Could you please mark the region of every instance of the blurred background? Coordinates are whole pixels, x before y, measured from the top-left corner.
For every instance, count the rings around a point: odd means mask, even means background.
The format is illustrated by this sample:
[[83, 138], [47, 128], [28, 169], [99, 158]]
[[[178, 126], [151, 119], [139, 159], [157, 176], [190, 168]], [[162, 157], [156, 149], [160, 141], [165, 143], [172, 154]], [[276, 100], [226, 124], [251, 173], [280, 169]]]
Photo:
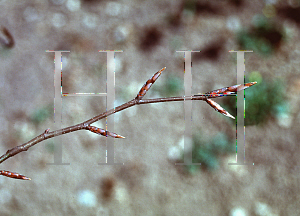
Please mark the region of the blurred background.
[[[55, 144], [49, 139], [3, 162], [0, 169], [21, 173], [31, 178], [31, 181], [21, 181], [0, 176], [0, 215], [197, 215], [299, 215], [299, 172], [300, 72], [300, 40], [300, 0], [283, 1], [277, 0], [254, 1], [236, 0], [213, 1], [181, 0], [123, 0], [118, 1], [96, 0], [80, 0], [16, 1], [0, 0], [0, 89], [1, 155], [13, 147], [26, 142], [43, 132], [47, 128], [53, 128], [54, 68], [54, 54], [44, 50], [67, 50], [71, 53], [63, 53], [62, 89], [63, 93], [104, 93], [106, 89], [106, 54], [97, 50], [124, 50], [115, 54], [116, 107], [134, 98], [144, 83], [157, 71], [164, 67], [168, 67], [144, 98], [184, 96], [184, 55], [178, 50], [202, 50], [192, 54], [193, 95], [236, 84], [236, 54], [227, 52], [231, 50], [254, 50], [245, 54], [245, 80], [259, 83], [245, 91], [245, 162], [255, 164], [248, 166], [229, 166], [236, 158], [235, 148], [236, 122], [215, 111], [203, 101], [194, 101], [192, 117], [193, 127], [193, 162], [203, 164], [199, 166], [175, 166], [175, 162], [183, 162], [184, 120], [184, 102], [173, 102], [143, 105], [132, 107], [116, 114], [114, 131], [127, 139], [115, 139], [115, 162], [126, 165], [101, 166], [97, 163], [105, 162], [106, 138], [87, 131], [79, 131], [62, 136], [63, 148], [63, 162], [71, 164], [64, 166], [50, 166], [45, 163], [53, 163]], [[82, 122], [107, 110], [105, 97], [63, 97], [62, 124], [65, 127]], [[234, 96], [214, 99], [232, 115], [236, 114], [236, 100]], [[105, 128], [105, 119], [92, 125]]]

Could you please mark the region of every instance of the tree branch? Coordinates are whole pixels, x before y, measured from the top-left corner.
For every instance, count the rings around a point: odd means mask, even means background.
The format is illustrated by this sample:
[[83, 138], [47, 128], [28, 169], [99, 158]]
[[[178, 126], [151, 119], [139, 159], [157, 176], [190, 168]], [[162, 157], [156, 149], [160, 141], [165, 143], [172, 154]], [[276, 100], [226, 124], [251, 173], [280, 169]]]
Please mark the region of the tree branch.
[[[175, 97], [161, 98], [141, 100], [146, 93], [151, 87], [152, 85], [166, 68], [163, 68], [152, 76], [144, 85], [140, 90], [135, 99], [131, 100], [130, 101], [108, 111], [100, 114], [90, 119], [76, 125], [50, 132], [50, 129], [47, 129], [42, 133], [36, 137], [29, 141], [21, 145], [15, 147], [9, 150], [4, 154], [0, 158], [0, 164], [9, 158], [14, 156], [24, 151], [26, 151], [31, 147], [47, 139], [57, 136], [80, 130], [88, 130], [95, 133], [105, 136], [110, 136], [116, 138], [126, 138], [117, 134], [89, 125], [111, 115], [133, 106], [143, 104], [157, 103], [178, 101], [193, 100], [203, 100], [207, 102], [214, 108], [219, 112], [226, 116], [233, 117], [228, 113], [226, 114], [227, 111], [223, 109], [220, 105], [213, 101], [213, 107], [210, 98], [213, 98], [231, 95], [237, 95], [233, 93], [235, 93], [238, 91], [243, 90], [257, 83], [255, 82], [249, 83], [232, 86], [219, 89], [203, 94], [188, 96]], [[31, 180], [28, 177], [12, 172], [0, 170], [0, 174], [8, 177], [26, 180]]]

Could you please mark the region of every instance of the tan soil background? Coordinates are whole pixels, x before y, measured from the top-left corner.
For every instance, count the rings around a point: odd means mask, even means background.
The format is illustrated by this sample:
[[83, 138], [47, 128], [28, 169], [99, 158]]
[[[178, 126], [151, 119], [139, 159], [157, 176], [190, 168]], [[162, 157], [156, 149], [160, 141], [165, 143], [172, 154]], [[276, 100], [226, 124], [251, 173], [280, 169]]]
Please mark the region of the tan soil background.
[[[287, 102], [290, 106], [288, 124], [282, 127], [274, 116], [261, 126], [246, 126], [246, 162], [255, 162], [255, 166], [228, 166], [228, 162], [235, 162], [235, 154], [219, 157], [220, 167], [214, 171], [199, 170], [194, 174], [187, 174], [177, 167], [168, 155], [171, 148], [179, 145], [184, 133], [184, 110], [182, 102], [134, 106], [115, 115], [115, 132], [127, 137], [115, 141], [115, 162], [124, 162], [125, 166], [101, 166], [96, 164], [105, 161], [105, 137], [95, 135], [87, 131], [80, 131], [62, 136], [63, 146], [63, 161], [70, 166], [50, 166], [45, 163], [53, 163], [53, 155], [47, 146], [51, 145], [51, 138], [2, 163], [0, 169], [14, 171], [30, 177], [32, 181], [21, 181], [0, 176], [0, 215], [162, 215], [299, 215], [299, 171], [299, 139], [300, 43], [299, 39], [300, 27], [295, 23], [278, 16], [275, 11], [274, 20], [284, 28], [288, 35], [274, 54], [267, 58], [255, 53], [245, 54], [246, 75], [254, 71], [259, 71], [263, 78], [275, 77], [284, 80], [287, 86]], [[193, 83], [192, 90], [193, 94], [231, 85], [236, 82], [236, 65], [233, 55], [229, 50], [238, 50], [234, 27], [250, 27], [254, 16], [263, 15], [268, 3], [278, 7], [283, 6], [285, 1], [240, 1], [199, 1], [214, 9], [195, 14], [185, 10], [181, 11], [183, 1], [149, 0], [98, 1], [94, 0], [11, 1], [0, 0], [0, 24], [8, 29], [16, 41], [13, 48], [0, 51], [0, 108], [1, 128], [0, 150], [2, 155], [9, 149], [31, 139], [53, 125], [53, 114], [39, 125], [33, 123], [31, 116], [40, 109], [53, 105], [54, 89], [53, 76], [54, 66], [53, 61], [54, 55], [44, 50], [69, 50], [70, 54], [63, 54], [63, 92], [105, 92], [106, 66], [106, 55], [97, 50], [123, 50], [123, 53], [116, 53], [116, 106], [135, 97], [141, 86], [160, 68], [168, 67], [144, 98], [163, 97], [157, 93], [166, 81], [168, 73], [184, 78], [184, 58], [182, 53], [176, 53], [176, 50], [203, 50], [212, 43], [222, 44], [222, 48], [216, 58], [193, 59]], [[235, 127], [229, 122], [234, 121], [216, 112], [202, 101], [193, 102], [193, 129], [208, 138], [220, 132], [235, 138]], [[63, 97], [63, 127], [74, 125], [105, 111], [105, 97]], [[105, 119], [94, 125], [105, 128]], [[297, 1], [288, 1], [286, 5], [296, 6]], [[152, 30], [148, 40], [145, 34]], [[219, 103], [224, 99], [216, 99]]]

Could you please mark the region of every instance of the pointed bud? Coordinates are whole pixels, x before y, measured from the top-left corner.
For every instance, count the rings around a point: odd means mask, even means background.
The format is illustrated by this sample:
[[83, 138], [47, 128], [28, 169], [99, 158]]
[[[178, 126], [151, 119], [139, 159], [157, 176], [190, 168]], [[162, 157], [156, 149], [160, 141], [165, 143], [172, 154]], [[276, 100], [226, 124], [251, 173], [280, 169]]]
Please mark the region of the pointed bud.
[[[212, 97], [220, 97], [231, 94], [237, 93], [239, 91], [243, 90], [256, 84], [258, 83], [256, 82], [249, 82], [251, 83], [240, 84], [228, 87], [223, 87], [225, 88], [218, 89], [208, 92], [204, 93], [206, 94], [201, 94], [203, 95], [206, 95]], [[199, 92], [198, 95], [201, 95]]]
[[93, 126], [87, 126], [87, 129], [90, 130], [90, 131], [103, 136], [109, 136], [115, 138], [125, 138], [125, 137], [112, 132], [107, 131], [103, 129]]
[[31, 179], [23, 175], [13, 172], [2, 170], [0, 170], [0, 175], [1, 175], [11, 178], [26, 180], [31, 180]]
[[226, 116], [234, 119], [236, 118], [234, 117], [223, 108], [217, 103], [214, 101], [210, 99], [206, 99], [205, 101], [212, 107], [217, 111]]
[[140, 90], [136, 97], [136, 99], [141, 100], [144, 96], [146, 93], [151, 87], [161, 74], [166, 68], [165, 66], [164, 68], [163, 68], [154, 74], [143, 86]]

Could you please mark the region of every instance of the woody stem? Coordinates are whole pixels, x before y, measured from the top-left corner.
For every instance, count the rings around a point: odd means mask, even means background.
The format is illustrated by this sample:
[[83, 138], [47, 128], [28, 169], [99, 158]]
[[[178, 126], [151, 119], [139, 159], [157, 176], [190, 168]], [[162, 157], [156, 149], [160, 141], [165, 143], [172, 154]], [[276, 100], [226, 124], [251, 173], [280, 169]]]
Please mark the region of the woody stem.
[[174, 101], [195, 100], [205, 100], [206, 98], [210, 98], [221, 97], [222, 95], [218, 96], [214, 95], [209, 96], [197, 95], [195, 96], [188, 96], [174, 97], [162, 98], [150, 99], [142, 100], [134, 99], [117, 107], [94, 117], [90, 119], [79, 124], [54, 131], [50, 132], [45, 132], [25, 143], [15, 147], [9, 150], [4, 154], [0, 158], [0, 164], [9, 158], [12, 157], [21, 152], [26, 151], [31, 147], [47, 139], [65, 134], [79, 130], [87, 129], [87, 126], [104, 118], [118, 112], [133, 106], [140, 104], [148, 104], [153, 103], [170, 102]]

